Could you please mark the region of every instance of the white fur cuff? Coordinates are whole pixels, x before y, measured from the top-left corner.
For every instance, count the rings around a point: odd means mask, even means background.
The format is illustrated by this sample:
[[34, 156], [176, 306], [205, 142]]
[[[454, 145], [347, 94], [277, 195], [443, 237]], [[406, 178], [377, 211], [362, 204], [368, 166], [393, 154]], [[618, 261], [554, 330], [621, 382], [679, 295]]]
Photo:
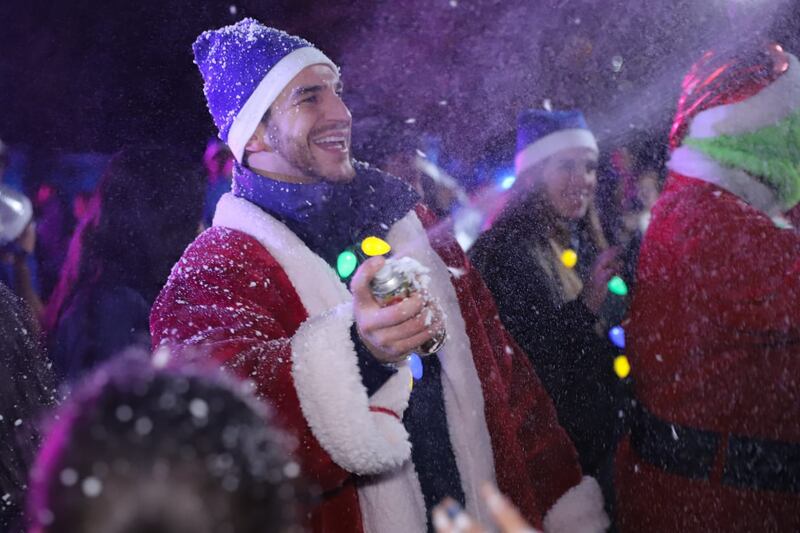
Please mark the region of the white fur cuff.
[[410, 443], [402, 419], [410, 393], [411, 370], [404, 366], [374, 395], [371, 402], [361, 381], [355, 349], [350, 334], [352, 323], [352, 304], [345, 303], [321, 315], [309, 318], [298, 330], [292, 339], [293, 377], [303, 413], [315, 437], [336, 463], [347, 471], [360, 475], [373, 475], [396, 469], [410, 458]]
[[543, 525], [546, 533], [598, 533], [606, 531], [610, 524], [609, 520], [604, 510], [604, 501], [600, 487], [594, 478], [585, 476], [580, 483], [569, 490], [559, 499], [547, 513], [544, 519]]

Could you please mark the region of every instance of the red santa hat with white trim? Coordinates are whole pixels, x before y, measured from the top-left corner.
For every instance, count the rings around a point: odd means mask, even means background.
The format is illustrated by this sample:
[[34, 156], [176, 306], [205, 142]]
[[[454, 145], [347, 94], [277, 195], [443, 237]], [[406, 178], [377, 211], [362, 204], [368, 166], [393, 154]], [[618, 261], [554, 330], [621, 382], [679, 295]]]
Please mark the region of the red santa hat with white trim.
[[724, 168], [745, 173], [776, 198], [784, 210], [800, 203], [800, 61], [775, 43], [740, 48], [732, 52], [709, 51], [702, 56], [685, 77], [676, 115], [670, 135], [670, 147], [673, 152], [670, 168], [682, 174], [701, 173], [699, 160], [709, 161]]

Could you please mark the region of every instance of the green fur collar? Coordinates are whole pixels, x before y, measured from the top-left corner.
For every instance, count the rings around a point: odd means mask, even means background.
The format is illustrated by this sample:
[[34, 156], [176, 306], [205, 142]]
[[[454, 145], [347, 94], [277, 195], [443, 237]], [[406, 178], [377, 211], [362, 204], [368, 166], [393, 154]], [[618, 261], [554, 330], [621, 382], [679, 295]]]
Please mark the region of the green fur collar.
[[742, 170], [755, 177], [775, 191], [783, 206], [787, 210], [800, 203], [800, 110], [774, 125], [762, 128], [756, 131], [739, 135], [722, 135], [710, 138], [685, 138], [684, 144], [701, 152], [724, 166]]

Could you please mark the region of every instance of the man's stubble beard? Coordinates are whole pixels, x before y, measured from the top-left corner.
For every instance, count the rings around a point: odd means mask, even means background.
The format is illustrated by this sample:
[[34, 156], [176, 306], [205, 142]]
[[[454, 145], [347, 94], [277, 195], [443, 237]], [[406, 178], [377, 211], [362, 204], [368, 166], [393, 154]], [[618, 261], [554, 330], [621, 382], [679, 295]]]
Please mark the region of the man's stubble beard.
[[326, 175], [321, 170], [312, 152], [312, 148], [308, 145], [307, 141], [294, 138], [285, 140], [275, 131], [269, 131], [268, 135], [269, 141], [275, 151], [293, 167], [299, 170], [306, 176], [321, 181], [333, 183], [346, 183], [351, 181], [355, 175], [355, 171], [352, 165], [352, 157], [348, 154], [350, 161], [350, 171], [342, 175], [332, 176]]

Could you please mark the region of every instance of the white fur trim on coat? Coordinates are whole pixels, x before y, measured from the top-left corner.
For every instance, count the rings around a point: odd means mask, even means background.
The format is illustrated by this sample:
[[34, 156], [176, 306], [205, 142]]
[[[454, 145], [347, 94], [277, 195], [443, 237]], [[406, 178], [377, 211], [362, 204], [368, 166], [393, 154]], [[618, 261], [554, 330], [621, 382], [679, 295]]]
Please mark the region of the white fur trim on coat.
[[368, 533], [392, 533], [425, 532], [427, 527], [426, 507], [414, 465], [411, 461], [407, 461], [401, 468], [379, 475], [360, 478], [358, 485], [359, 501], [363, 522], [363, 530]]
[[515, 174], [518, 178], [526, 170], [547, 158], [565, 149], [584, 147], [599, 153], [599, 150], [596, 139], [590, 130], [578, 128], [560, 130], [545, 136], [519, 151], [515, 158]]
[[266, 112], [275, 100], [294, 77], [298, 75], [304, 68], [317, 64], [323, 64], [329, 66], [338, 74], [338, 67], [321, 51], [312, 47], [303, 47], [290, 52], [274, 65], [264, 77], [242, 107], [234, 119], [227, 137], [227, 142], [235, 158], [241, 162], [246, 144]]
[[668, 165], [669, 169], [682, 175], [711, 183], [741, 198], [754, 207], [771, 217], [779, 216], [782, 210], [782, 205], [774, 191], [763, 183], [741, 170], [723, 166], [704, 154], [691, 147], [681, 146], [672, 152]]
[[[429, 269], [430, 282], [429, 291], [444, 313], [448, 340], [438, 354], [442, 369], [442, 386], [449, 433], [466, 500], [466, 510], [478, 521], [486, 524], [491, 523], [491, 516], [479, 491], [481, 484], [487, 481], [495, 483], [495, 468], [491, 439], [486, 422], [481, 382], [474, 363], [470, 340], [467, 333], [458, 298], [447, 266], [431, 246], [427, 233], [413, 210], [391, 228], [386, 239], [391, 246], [396, 257], [411, 256]], [[399, 531], [393, 528], [384, 531]]]
[[356, 352], [349, 335], [352, 322], [352, 296], [330, 266], [310, 249], [284, 225], [250, 202], [227, 193], [219, 201], [214, 219], [214, 225], [241, 231], [257, 239], [281, 265], [297, 293], [309, 317], [292, 338], [292, 370], [295, 386], [303, 413], [315, 437], [336, 463], [347, 471], [359, 474], [372, 474], [394, 470], [410, 457], [410, 446], [402, 418], [410, 393], [408, 385], [411, 377], [409, 368], [401, 368], [372, 398], [368, 397], [360, 377]]
[[601, 490], [595, 478], [585, 476], [580, 483], [566, 492], [559, 499], [547, 513], [544, 519], [543, 524], [545, 533], [600, 533], [606, 531], [610, 524], [608, 517], [604, 510], [604, 502]]
[[221, 226], [237, 230], [252, 236], [262, 244], [283, 268], [298, 295], [309, 317], [326, 312], [345, 302], [353, 300], [351, 294], [330, 266], [320, 257], [309, 249], [304, 242], [283, 224], [266, 213], [254, 204], [230, 193], [225, 193], [218, 203], [213, 222], [213, 226]]
[[779, 122], [800, 109], [800, 63], [795, 56], [788, 54], [789, 58], [789, 69], [770, 85], [764, 88], [755, 95], [741, 102], [713, 107], [697, 114], [690, 123], [689, 137], [708, 138], [724, 135], [739, 135], [755, 131]]

